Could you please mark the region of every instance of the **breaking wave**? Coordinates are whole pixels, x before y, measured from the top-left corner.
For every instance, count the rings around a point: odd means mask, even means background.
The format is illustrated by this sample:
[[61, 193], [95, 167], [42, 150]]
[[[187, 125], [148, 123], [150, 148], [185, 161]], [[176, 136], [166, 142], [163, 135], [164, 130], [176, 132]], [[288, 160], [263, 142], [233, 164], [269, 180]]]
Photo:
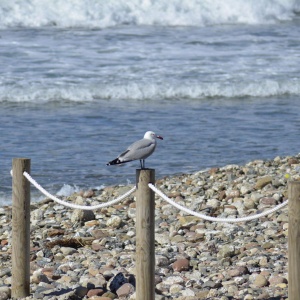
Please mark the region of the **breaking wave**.
[[300, 79], [279, 81], [269, 79], [267, 80], [247, 83], [245, 82], [233, 84], [227, 83], [213, 83], [185, 84], [173, 86], [166, 84], [140, 84], [136, 83], [125, 85], [86, 86], [52, 87], [33, 86], [29, 87], [20, 87], [13, 89], [4, 87], [0, 88], [0, 102], [27, 102], [36, 103], [59, 102], [87, 102], [101, 100], [143, 100], [152, 101], [180, 99], [190, 99], [199, 100], [213, 98], [235, 98], [254, 97], [261, 98], [288, 95], [300, 95]]
[[129, 0], [107, 1], [75, 0], [2, 0], [0, 3], [0, 28], [15, 27], [27, 27], [56, 26], [62, 28], [78, 27], [91, 28], [104, 28], [122, 25], [144, 25], [175, 26], [209, 26], [223, 24], [264, 24], [291, 20], [296, 17], [300, 10], [300, 6], [299, 1], [293, 0], [246, 0], [242, 1], [238, 0], [204, 0], [200, 1], [196, 0]]

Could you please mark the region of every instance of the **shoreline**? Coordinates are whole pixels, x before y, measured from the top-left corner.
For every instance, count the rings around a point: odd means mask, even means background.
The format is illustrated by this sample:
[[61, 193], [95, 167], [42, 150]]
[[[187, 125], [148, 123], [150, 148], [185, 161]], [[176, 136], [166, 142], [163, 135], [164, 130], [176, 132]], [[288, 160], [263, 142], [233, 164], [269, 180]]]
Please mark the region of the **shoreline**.
[[[288, 291], [287, 264], [287, 245], [288, 225], [287, 206], [269, 216], [252, 221], [234, 224], [208, 222], [181, 212], [156, 196], [155, 226], [156, 256], [155, 280], [156, 286], [156, 299], [229, 299], [233, 296], [237, 299], [286, 299]], [[93, 211], [72, 210], [47, 199], [31, 204], [31, 295], [28, 299], [89, 299], [135, 299], [134, 287], [135, 265], [135, 195], [133, 194], [121, 202], [113, 206]], [[271, 160], [256, 160], [243, 165], [229, 165], [195, 173], [161, 178], [156, 181], [156, 186], [176, 202], [198, 212], [220, 217], [245, 216], [268, 210], [287, 199], [287, 181], [291, 179], [299, 180], [300, 155], [295, 156], [277, 157]], [[2, 206], [0, 210], [0, 253], [2, 257], [0, 276], [0, 291], [1, 299], [9, 299], [11, 279], [10, 206]], [[110, 200], [125, 193], [131, 186], [109, 186], [100, 191], [83, 191], [63, 198], [75, 203], [85, 205], [93, 205]], [[120, 284], [115, 286], [119, 279]]]

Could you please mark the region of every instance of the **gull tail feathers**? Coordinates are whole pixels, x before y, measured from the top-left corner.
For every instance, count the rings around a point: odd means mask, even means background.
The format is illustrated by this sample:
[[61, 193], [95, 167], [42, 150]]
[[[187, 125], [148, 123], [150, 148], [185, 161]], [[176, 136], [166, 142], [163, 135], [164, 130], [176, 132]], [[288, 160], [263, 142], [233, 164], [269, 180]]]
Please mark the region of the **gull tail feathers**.
[[107, 165], [113, 165], [123, 163], [118, 159], [120, 158], [117, 158], [107, 163]]
[[122, 161], [118, 158], [115, 159], [107, 163], [107, 166], [111, 165], [115, 165], [122, 164], [130, 161]]

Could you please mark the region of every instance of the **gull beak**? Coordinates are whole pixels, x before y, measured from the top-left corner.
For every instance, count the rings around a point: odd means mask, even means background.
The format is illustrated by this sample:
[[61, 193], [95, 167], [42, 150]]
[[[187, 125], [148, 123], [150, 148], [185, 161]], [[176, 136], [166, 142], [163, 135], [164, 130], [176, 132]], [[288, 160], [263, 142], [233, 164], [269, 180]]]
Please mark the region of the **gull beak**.
[[158, 135], [155, 137], [161, 140], [163, 140], [163, 137]]

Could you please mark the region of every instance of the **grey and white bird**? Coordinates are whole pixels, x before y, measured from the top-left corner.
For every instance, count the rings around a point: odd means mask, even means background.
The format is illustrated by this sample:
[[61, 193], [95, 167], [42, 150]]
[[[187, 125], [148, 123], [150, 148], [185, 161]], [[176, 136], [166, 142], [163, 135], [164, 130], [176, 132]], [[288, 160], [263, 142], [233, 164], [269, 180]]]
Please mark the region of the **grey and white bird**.
[[144, 138], [135, 142], [128, 147], [127, 150], [122, 153], [115, 159], [107, 163], [107, 165], [112, 165], [121, 164], [135, 160], [140, 160], [141, 169], [145, 169], [145, 159], [149, 157], [154, 151], [156, 147], [156, 139], [160, 139], [163, 140], [163, 137], [160, 136], [151, 131], [147, 131], [144, 136]]

